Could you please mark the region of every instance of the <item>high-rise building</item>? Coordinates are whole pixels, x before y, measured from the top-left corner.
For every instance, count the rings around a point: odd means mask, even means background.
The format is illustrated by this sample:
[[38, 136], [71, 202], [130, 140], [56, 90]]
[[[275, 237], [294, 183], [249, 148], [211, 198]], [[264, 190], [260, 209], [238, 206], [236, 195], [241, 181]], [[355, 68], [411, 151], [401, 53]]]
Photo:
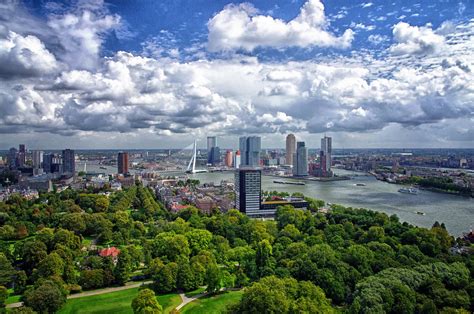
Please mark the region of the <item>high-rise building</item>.
[[[217, 138], [214, 136], [208, 136], [207, 139], [207, 146], [208, 162], [209, 164], [213, 164], [214, 163], [213, 159], [213, 155], [215, 154], [212, 149], [217, 146]], [[220, 155], [220, 152], [219, 153]]]
[[232, 150], [227, 150], [226, 152], [225, 161], [225, 165], [228, 167], [232, 167], [233, 163], [233, 154]]
[[212, 147], [216, 147], [217, 145], [217, 138], [214, 136], [208, 136], [207, 139], [207, 150], [209, 153]]
[[44, 154], [43, 157], [43, 163], [42, 168], [43, 166], [43, 171], [46, 173], [50, 173], [52, 172], [52, 168], [53, 162], [54, 154], [48, 153], [50, 154]]
[[35, 175], [39, 175], [43, 173], [42, 165], [43, 161], [43, 151], [36, 150], [32, 152], [32, 156], [33, 174]]
[[332, 138], [330, 137], [324, 136], [321, 140], [320, 162], [321, 174], [322, 177], [331, 177], [332, 175], [331, 167], [332, 165]]
[[32, 152], [32, 162], [33, 168], [34, 168], [38, 169], [42, 167], [43, 157], [43, 151], [36, 150]]
[[128, 152], [120, 152], [119, 151], [117, 160], [118, 170], [118, 174], [125, 174], [129, 173], [129, 157]]
[[75, 175], [75, 154], [74, 150], [68, 149], [66, 149], [62, 151], [62, 159], [63, 169], [63, 173], [68, 174]]
[[296, 139], [294, 134], [288, 134], [286, 138], [286, 164], [289, 165], [293, 165], [293, 154], [295, 153], [296, 145]]
[[293, 158], [293, 175], [296, 176], [307, 176], [308, 174], [308, 151], [306, 147], [304, 142], [297, 142], [297, 146], [296, 151]]
[[18, 164], [18, 152], [16, 148], [13, 147], [9, 149], [8, 158], [8, 165], [10, 169], [16, 169]]
[[241, 163], [241, 155], [240, 150], [237, 150], [234, 157], [234, 168], [238, 169], [240, 167]]
[[17, 158], [18, 159], [17, 164], [19, 167], [23, 167], [25, 165], [26, 161], [26, 148], [25, 144], [19, 144], [19, 149], [18, 153]]
[[261, 170], [253, 168], [244, 168], [235, 170], [235, 199], [236, 207], [239, 211], [248, 215], [258, 215], [260, 209], [261, 203]]
[[220, 148], [216, 146], [213, 147], [212, 147], [208, 155], [208, 164], [210, 164], [215, 165], [221, 163]]
[[251, 136], [249, 137], [240, 137], [239, 142], [239, 147], [241, 154], [241, 161], [240, 165], [242, 166], [255, 167], [259, 167], [260, 165], [261, 138], [256, 136]]

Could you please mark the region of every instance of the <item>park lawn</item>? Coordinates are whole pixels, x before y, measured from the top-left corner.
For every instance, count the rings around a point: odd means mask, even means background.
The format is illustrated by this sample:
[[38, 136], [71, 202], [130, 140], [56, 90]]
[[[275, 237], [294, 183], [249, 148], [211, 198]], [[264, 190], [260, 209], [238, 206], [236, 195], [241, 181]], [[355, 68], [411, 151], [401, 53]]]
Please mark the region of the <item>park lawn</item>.
[[210, 296], [204, 296], [188, 304], [182, 308], [180, 312], [183, 314], [211, 314], [223, 313], [227, 306], [239, 302], [242, 296], [243, 291], [228, 291], [220, 293], [216, 295]]
[[[62, 314], [85, 313], [103, 313], [132, 314], [133, 312], [131, 305], [133, 299], [138, 293], [139, 287], [125, 290], [113, 292], [105, 294], [73, 299], [69, 299], [64, 307], [58, 313]], [[160, 295], [157, 297], [158, 301], [162, 306], [164, 310], [164, 313], [168, 313], [178, 305], [181, 303], [181, 299], [179, 295], [175, 294], [168, 294], [166, 295]]]
[[20, 302], [21, 295], [12, 295], [10, 296], [9, 296], [5, 302], [5, 304], [10, 304]]

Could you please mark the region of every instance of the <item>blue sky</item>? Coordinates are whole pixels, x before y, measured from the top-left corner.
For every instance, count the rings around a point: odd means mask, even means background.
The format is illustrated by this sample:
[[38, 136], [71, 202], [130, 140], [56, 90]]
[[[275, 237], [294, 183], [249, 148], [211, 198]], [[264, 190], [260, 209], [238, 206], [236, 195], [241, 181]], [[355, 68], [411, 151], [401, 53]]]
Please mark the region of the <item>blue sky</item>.
[[66, 146], [81, 148], [138, 148], [185, 147], [195, 138], [204, 140], [207, 135], [218, 135], [222, 146], [235, 148], [239, 134], [257, 134], [262, 136], [264, 147], [283, 147], [285, 134], [292, 132], [315, 148], [323, 132], [332, 135], [337, 147], [474, 147], [474, 52], [474, 5], [472, 1], [324, 1], [317, 0], [283, 1], [114, 1], [82, 0], [64, 3], [51, 1], [10, 1], [0, 5], [0, 145], [4, 149], [23, 141], [34, 148], [60, 148]]

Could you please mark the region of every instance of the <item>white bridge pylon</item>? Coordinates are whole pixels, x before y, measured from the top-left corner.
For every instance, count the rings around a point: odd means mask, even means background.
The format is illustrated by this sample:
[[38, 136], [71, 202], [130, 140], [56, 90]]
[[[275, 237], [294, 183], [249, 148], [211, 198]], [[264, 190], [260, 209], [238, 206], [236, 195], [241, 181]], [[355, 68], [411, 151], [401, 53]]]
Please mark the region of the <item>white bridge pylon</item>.
[[193, 173], [207, 172], [207, 170], [203, 169], [196, 169], [197, 148], [197, 140], [194, 140], [193, 151], [193, 153], [191, 159], [188, 164], [186, 171], [186, 173], [190, 173], [195, 174]]

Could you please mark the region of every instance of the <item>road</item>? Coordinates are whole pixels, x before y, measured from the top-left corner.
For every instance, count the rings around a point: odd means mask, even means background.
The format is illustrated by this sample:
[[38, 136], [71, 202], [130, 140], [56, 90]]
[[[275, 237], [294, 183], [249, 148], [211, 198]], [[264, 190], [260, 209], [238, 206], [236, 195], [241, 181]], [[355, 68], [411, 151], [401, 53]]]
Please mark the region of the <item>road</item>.
[[[89, 291], [79, 293], [70, 295], [67, 296], [67, 299], [72, 299], [91, 296], [95, 295], [99, 295], [114, 292], [119, 291], [136, 288], [142, 286], [140, 285], [144, 285], [152, 283], [152, 281], [146, 281], [144, 282], [133, 283], [123, 286], [115, 287], [111, 287], [100, 289]], [[23, 304], [23, 302], [15, 302], [17, 303], [12, 303], [5, 306], [8, 308], [12, 308], [21, 307]]]

